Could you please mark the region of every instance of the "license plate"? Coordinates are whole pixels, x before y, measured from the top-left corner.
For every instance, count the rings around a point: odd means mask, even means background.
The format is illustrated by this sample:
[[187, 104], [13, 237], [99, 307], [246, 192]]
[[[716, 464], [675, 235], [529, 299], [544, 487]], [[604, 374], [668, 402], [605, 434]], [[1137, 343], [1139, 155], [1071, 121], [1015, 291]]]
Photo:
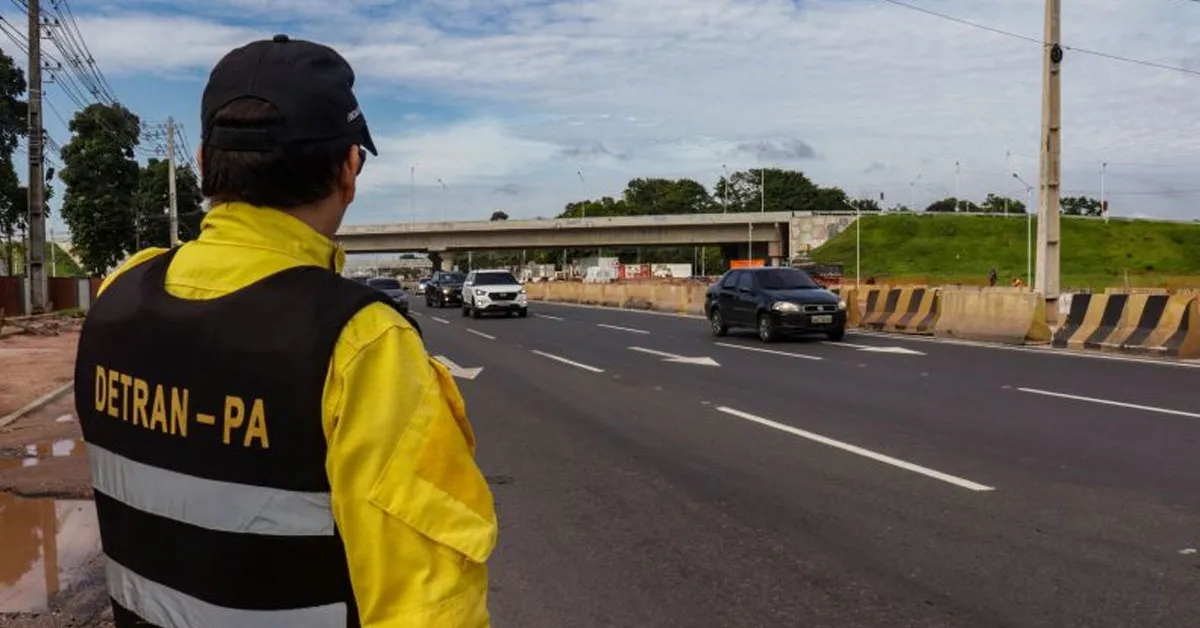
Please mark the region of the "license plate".
[[833, 321], [833, 315], [813, 315], [810, 321], [814, 324], [831, 324]]

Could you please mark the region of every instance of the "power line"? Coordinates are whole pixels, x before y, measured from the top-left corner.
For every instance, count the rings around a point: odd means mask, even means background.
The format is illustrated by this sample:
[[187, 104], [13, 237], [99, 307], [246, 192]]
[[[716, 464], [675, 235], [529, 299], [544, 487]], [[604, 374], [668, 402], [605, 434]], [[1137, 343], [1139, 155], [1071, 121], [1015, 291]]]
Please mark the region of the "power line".
[[[887, 3], [974, 28], [1044, 46], [1048, 45], [1044, 40], [981, 24], [907, 3], [900, 0], [879, 0]], [[1078, 47], [1063, 45], [1062, 49], [1116, 61], [1200, 76], [1200, 70], [1175, 66]], [[1200, 2], [1200, 0], [1188, 0], [1195, 2]]]

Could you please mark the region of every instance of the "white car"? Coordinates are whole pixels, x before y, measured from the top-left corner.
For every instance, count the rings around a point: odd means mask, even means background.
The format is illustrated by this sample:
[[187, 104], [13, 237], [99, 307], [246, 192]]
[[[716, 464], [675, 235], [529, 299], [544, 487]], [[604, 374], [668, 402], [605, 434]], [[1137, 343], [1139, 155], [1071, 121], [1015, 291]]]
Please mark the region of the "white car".
[[469, 316], [479, 318], [483, 313], [502, 312], [508, 317], [514, 313], [523, 318], [528, 316], [528, 303], [526, 289], [509, 270], [477, 270], [469, 273], [463, 285], [463, 301], [462, 312], [464, 317]]

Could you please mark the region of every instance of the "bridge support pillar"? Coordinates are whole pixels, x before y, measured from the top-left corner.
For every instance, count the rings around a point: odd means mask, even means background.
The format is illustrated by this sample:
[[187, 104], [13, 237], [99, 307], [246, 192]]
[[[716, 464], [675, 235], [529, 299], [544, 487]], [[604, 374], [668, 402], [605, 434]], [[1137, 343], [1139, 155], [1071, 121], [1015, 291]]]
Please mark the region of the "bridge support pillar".
[[454, 270], [456, 258], [455, 254], [452, 252], [442, 252], [439, 254], [440, 260], [440, 270], [447, 272]]

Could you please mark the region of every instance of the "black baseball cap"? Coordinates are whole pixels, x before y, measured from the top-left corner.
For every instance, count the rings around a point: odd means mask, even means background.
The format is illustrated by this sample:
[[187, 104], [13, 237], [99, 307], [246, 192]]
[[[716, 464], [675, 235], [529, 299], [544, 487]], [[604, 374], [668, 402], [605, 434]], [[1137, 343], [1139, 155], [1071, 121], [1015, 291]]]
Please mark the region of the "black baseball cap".
[[[378, 155], [353, 89], [355, 75], [347, 61], [330, 47], [308, 41], [292, 40], [286, 35], [276, 35], [270, 40], [256, 41], [235, 49], [224, 56], [212, 70], [202, 98], [202, 144], [231, 151], [268, 151], [281, 145], [321, 143], [348, 140]], [[252, 98], [270, 103], [280, 112], [282, 121], [268, 126], [250, 127], [216, 126], [215, 114], [230, 102], [242, 98]]]

